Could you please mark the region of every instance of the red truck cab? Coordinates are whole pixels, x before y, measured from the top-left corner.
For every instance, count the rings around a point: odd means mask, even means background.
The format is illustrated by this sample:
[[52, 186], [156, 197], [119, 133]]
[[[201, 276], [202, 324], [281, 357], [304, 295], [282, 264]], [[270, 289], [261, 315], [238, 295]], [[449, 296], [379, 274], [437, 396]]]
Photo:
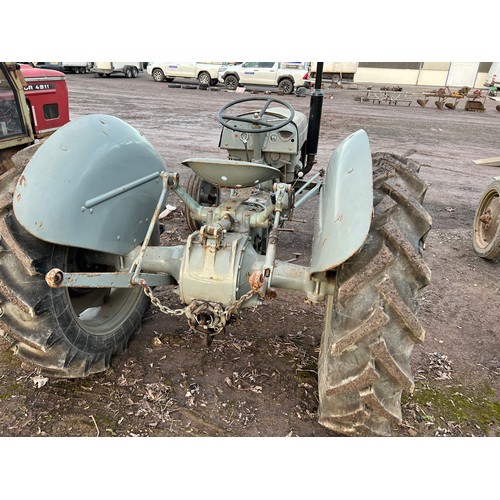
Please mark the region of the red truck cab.
[[35, 133], [35, 137], [40, 138], [49, 135], [69, 121], [69, 107], [68, 90], [64, 73], [55, 70], [35, 68], [27, 64], [19, 64], [21, 72], [26, 82], [24, 89], [25, 96], [30, 110], [32, 125]]

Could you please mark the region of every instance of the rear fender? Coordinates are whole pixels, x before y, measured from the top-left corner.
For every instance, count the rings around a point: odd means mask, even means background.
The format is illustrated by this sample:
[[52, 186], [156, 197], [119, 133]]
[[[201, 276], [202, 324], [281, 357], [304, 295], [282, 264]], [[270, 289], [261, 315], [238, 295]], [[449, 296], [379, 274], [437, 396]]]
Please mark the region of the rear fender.
[[363, 244], [368, 234], [371, 223], [373, 211], [373, 189], [371, 153], [367, 133], [363, 130], [359, 130], [346, 138], [335, 150], [328, 164], [323, 185], [320, 193], [318, 215], [314, 232], [310, 273], [323, 272], [334, 268], [347, 260], [358, 251]]
[[35, 154], [18, 180], [14, 193], [13, 205], [15, 216], [23, 227], [35, 237], [51, 243], [117, 254], [125, 254], [143, 241], [162, 190], [161, 172], [166, 170], [166, 165], [157, 151], [136, 129], [116, 117], [97, 114], [77, 118], [61, 128], [48, 138]]

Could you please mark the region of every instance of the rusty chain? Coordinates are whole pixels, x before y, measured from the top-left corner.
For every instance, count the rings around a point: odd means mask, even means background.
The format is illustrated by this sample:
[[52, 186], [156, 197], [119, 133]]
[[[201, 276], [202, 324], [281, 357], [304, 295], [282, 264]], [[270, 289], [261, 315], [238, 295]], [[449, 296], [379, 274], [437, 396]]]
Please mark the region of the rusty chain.
[[162, 304], [158, 298], [154, 296], [153, 292], [150, 287], [146, 284], [145, 280], [140, 280], [139, 284], [141, 285], [146, 296], [148, 296], [152, 304], [158, 308], [162, 313], [166, 314], [170, 314], [175, 316], [179, 316], [187, 314], [192, 308], [192, 304], [189, 305], [183, 308], [176, 309], [172, 309], [167, 306]]
[[[172, 309], [167, 306], [162, 304], [158, 298], [154, 296], [153, 292], [150, 287], [146, 284], [145, 280], [140, 280], [140, 283], [146, 296], [148, 296], [152, 304], [159, 309], [162, 313], [176, 316], [187, 315], [194, 307], [197, 303], [193, 302], [184, 308]], [[239, 299], [222, 311], [221, 317], [224, 317], [225, 321], [228, 321], [232, 314], [240, 308], [244, 302], [251, 298], [253, 295], [259, 293], [254, 288], [245, 293]]]
[[245, 301], [251, 298], [254, 294], [259, 293], [255, 290], [252, 289], [243, 295], [235, 302], [226, 308], [223, 312], [224, 315], [226, 320], [227, 321], [234, 312], [238, 310]]

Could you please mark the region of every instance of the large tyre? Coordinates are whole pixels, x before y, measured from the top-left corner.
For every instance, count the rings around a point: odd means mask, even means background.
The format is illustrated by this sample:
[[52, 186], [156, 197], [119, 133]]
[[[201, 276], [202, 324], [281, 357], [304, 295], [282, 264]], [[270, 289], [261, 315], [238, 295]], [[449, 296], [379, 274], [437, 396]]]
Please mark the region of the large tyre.
[[165, 79], [165, 75], [163, 71], [159, 68], [154, 68], [152, 72], [152, 77], [154, 81], [159, 82], [163, 82]]
[[224, 82], [227, 90], [234, 91], [238, 88], [239, 84], [239, 81], [237, 77], [233, 75], [229, 75], [225, 77]]
[[341, 434], [350, 435], [390, 435], [392, 426], [401, 423], [401, 395], [403, 390], [412, 393], [414, 386], [410, 365], [410, 357], [414, 344], [423, 342], [425, 333], [416, 316], [419, 305], [419, 293], [430, 281], [430, 271], [422, 257], [424, 241], [431, 226], [431, 217], [422, 205], [427, 186], [418, 176], [419, 165], [409, 159], [387, 154], [374, 154], [374, 218], [365, 244], [358, 253], [338, 268], [335, 275], [336, 293], [328, 298], [327, 311], [319, 358], [319, 423]]
[[280, 81], [277, 89], [285, 94], [289, 94], [293, 93], [294, 88], [294, 84], [292, 80], [288, 78], [285, 78]]
[[482, 258], [489, 260], [493, 260], [500, 256], [500, 179], [496, 179], [488, 186], [483, 194], [475, 214], [474, 223], [473, 246], [476, 253]]
[[198, 78], [199, 84], [210, 85], [211, 79], [210, 74], [207, 72], [201, 72], [198, 76]]
[[0, 209], [0, 308], [0, 333], [11, 345], [13, 352], [24, 361], [50, 376], [72, 378], [102, 371], [109, 367], [112, 355], [122, 353], [135, 331], [139, 328], [148, 300], [141, 288], [121, 289], [84, 289], [50, 288], [45, 281], [45, 274], [54, 267], [68, 271], [113, 271], [118, 269], [118, 259], [107, 255], [108, 266], [92, 263], [95, 252], [49, 244], [35, 238], [26, 232], [16, 220], [7, 193], [12, 192], [6, 185], [12, 185], [12, 171], [0, 176], [0, 192], [3, 203]]
[[[189, 177], [186, 191], [191, 197], [201, 205], [207, 207], [218, 206], [220, 202], [220, 189], [201, 178], [193, 172]], [[185, 207], [185, 217], [188, 228], [193, 232], [199, 230], [201, 226], [200, 222], [192, 218], [191, 214], [187, 207]]]

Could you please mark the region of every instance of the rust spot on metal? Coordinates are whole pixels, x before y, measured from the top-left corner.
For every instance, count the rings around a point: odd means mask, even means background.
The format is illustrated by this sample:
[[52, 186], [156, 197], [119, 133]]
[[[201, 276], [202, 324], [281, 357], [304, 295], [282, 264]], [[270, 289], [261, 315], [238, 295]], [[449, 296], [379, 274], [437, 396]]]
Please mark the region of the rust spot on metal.
[[21, 195], [19, 192], [16, 197], [17, 201], [20, 202], [21, 196]]
[[258, 292], [264, 283], [265, 279], [263, 273], [260, 271], [254, 271], [250, 277], [249, 278], [249, 282], [250, 286], [253, 291]]
[[57, 288], [62, 282], [64, 277], [63, 273], [60, 269], [54, 268], [53, 268], [46, 274], [45, 279], [48, 285], [52, 288]]
[[26, 179], [24, 175], [24, 174], [19, 177], [18, 184], [23, 185], [21, 186], [26, 186]]

